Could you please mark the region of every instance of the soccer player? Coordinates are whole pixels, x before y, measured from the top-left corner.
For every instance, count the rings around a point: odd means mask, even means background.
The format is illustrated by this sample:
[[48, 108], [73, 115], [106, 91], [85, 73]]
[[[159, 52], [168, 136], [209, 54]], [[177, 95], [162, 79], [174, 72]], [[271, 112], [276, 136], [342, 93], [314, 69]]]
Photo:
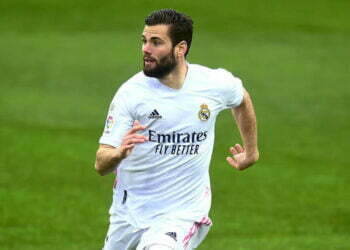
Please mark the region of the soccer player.
[[212, 223], [208, 215], [211, 204], [211, 193], [209, 173], [209, 165], [213, 149], [215, 120], [221, 110], [231, 109], [240, 130], [243, 146], [237, 144], [230, 148], [231, 156], [226, 159], [229, 165], [238, 170], [244, 170], [256, 162], [259, 157], [255, 114], [249, 94], [243, 87], [240, 79], [223, 69], [212, 69], [185, 61], [192, 42], [193, 23], [190, 17], [169, 9], [152, 12], [145, 20], [145, 26], [142, 34], [143, 70], [132, 77], [121, 86], [113, 99], [108, 112], [105, 129], [99, 141], [100, 145], [97, 153], [95, 167], [99, 174], [104, 175], [115, 171], [117, 177], [113, 192], [113, 201], [110, 211], [110, 224], [103, 250], [177, 250], [197, 248], [206, 235]]

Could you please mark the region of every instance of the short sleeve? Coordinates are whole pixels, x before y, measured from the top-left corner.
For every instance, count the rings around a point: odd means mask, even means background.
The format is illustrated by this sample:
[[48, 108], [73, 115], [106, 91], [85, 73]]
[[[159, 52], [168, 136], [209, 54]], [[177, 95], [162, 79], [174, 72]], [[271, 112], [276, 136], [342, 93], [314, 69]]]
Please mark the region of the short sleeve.
[[219, 69], [220, 73], [220, 87], [221, 85], [220, 92], [223, 106], [221, 107], [224, 109], [232, 108], [236, 107], [240, 105], [243, 99], [244, 94], [242, 80], [234, 76], [229, 72], [223, 69]]
[[128, 106], [129, 103], [127, 101], [126, 94], [119, 89], [112, 101], [110, 105], [105, 124], [105, 127], [102, 135], [99, 141], [100, 144], [105, 144], [117, 147], [121, 145], [122, 139], [127, 132], [132, 127], [133, 121], [132, 115], [129, 111]]

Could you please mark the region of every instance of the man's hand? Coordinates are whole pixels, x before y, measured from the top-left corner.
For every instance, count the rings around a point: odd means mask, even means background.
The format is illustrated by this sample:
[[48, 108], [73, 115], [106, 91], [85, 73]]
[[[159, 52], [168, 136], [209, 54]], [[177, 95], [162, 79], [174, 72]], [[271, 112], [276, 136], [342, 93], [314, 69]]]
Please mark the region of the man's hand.
[[148, 138], [145, 136], [137, 134], [137, 132], [146, 129], [146, 126], [141, 125], [137, 119], [135, 122], [134, 120], [133, 126], [126, 134], [123, 139], [120, 148], [121, 158], [123, 159], [130, 155], [133, 149], [137, 143], [142, 143], [148, 141]]
[[238, 170], [244, 170], [252, 165], [258, 160], [259, 156], [259, 152], [257, 142], [257, 131], [256, 118], [252, 102], [248, 92], [244, 88], [244, 96], [242, 102], [239, 106], [232, 109], [232, 113], [237, 123], [242, 139], [244, 147], [238, 144], [230, 148], [230, 152], [232, 153], [232, 157], [227, 157], [226, 160], [230, 165]]
[[116, 148], [109, 145], [105, 145], [101, 144], [98, 149], [96, 155], [95, 168], [99, 174], [104, 175], [109, 174], [107, 173], [113, 172], [120, 162], [129, 155], [130, 155], [132, 151], [136, 144], [141, 143], [148, 141], [148, 138], [145, 136], [137, 134], [137, 132], [146, 129], [146, 126], [142, 126], [138, 121], [133, 122], [133, 126], [125, 135], [120, 146]]
[[258, 152], [249, 154], [247, 154], [245, 150], [240, 144], [236, 144], [235, 146], [230, 148], [230, 152], [232, 153], [232, 157], [227, 157], [226, 159], [229, 164], [233, 167], [238, 170], [244, 170], [255, 163], [258, 159], [259, 158], [259, 154]]

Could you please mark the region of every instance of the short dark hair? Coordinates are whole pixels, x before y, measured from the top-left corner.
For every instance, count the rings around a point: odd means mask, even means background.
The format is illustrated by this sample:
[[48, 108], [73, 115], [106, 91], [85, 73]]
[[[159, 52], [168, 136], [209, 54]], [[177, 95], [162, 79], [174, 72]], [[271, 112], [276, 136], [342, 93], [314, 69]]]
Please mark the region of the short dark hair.
[[180, 13], [172, 9], [163, 9], [152, 12], [145, 20], [145, 24], [149, 26], [157, 25], [161, 24], [170, 25], [169, 30], [169, 36], [172, 42], [174, 48], [177, 44], [182, 41], [186, 41], [187, 45], [187, 50], [185, 56], [188, 54], [191, 44], [192, 40], [193, 28], [193, 22], [191, 18], [182, 13]]

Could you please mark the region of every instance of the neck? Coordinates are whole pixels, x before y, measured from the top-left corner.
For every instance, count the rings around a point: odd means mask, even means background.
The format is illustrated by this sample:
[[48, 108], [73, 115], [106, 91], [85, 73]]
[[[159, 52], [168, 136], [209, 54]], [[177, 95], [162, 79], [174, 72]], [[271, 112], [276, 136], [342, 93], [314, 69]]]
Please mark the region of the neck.
[[187, 64], [185, 60], [180, 60], [178, 63], [178, 64], [171, 73], [164, 77], [159, 79], [160, 82], [169, 87], [175, 89], [181, 89], [184, 83], [186, 76], [188, 68]]

